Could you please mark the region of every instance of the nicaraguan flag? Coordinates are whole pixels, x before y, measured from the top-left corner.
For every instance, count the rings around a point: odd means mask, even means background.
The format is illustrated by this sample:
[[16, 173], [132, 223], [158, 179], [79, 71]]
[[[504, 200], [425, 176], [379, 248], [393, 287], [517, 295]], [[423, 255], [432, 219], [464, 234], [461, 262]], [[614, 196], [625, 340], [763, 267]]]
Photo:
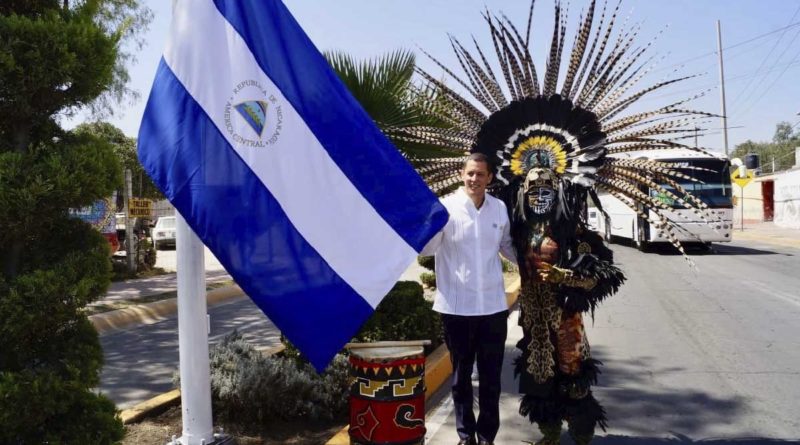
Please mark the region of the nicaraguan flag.
[[169, 40], [158, 69], [140, 128], [138, 154], [147, 172], [248, 295], [319, 370], [323, 368], [362, 325], [424, 245], [446, 222], [448, 215], [435, 196], [357, 104], [280, 0], [212, 1], [177, 1]]

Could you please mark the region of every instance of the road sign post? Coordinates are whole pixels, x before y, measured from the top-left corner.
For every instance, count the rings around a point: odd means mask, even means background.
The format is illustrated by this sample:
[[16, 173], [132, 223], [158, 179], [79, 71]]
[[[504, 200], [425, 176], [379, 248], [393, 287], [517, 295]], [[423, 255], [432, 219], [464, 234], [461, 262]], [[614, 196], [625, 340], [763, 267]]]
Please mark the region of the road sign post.
[[753, 180], [754, 176], [753, 171], [745, 171], [743, 176], [739, 176], [741, 172], [738, 170], [731, 175], [731, 180], [737, 184], [740, 188], [741, 193], [740, 206], [740, 216], [741, 214], [740, 223], [740, 231], [744, 230], [743, 226], [744, 224], [744, 188]]

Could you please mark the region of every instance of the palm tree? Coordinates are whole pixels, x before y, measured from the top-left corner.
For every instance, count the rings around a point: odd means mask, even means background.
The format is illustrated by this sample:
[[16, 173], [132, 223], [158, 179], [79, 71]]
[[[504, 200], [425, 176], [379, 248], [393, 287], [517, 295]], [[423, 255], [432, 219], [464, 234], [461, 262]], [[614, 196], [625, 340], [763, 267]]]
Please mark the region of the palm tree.
[[428, 86], [420, 86], [414, 82], [413, 77], [415, 70], [415, 57], [412, 52], [405, 50], [398, 50], [370, 60], [358, 61], [348, 54], [338, 51], [325, 53], [326, 58], [334, 70], [352, 94], [381, 130], [409, 160], [447, 156], [453, 156], [452, 151], [445, 151], [435, 145], [427, 143], [424, 137], [420, 136], [419, 129], [429, 127], [446, 128], [450, 126], [442, 117], [443, 103], [435, 90]]

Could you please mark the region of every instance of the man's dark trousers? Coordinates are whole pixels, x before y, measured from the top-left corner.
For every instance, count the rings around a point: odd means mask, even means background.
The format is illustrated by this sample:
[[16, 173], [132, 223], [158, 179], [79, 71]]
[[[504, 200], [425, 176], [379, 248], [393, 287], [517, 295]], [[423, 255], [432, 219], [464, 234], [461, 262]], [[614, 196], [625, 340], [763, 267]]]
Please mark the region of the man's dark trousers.
[[[499, 428], [499, 401], [501, 386], [501, 372], [507, 334], [507, 326], [508, 310], [491, 315], [473, 316], [465, 316], [442, 314], [446, 344], [449, 348], [453, 371], [452, 395], [455, 409], [457, 432], [461, 439], [478, 436], [478, 440], [493, 442]], [[477, 357], [479, 380], [479, 416], [477, 422], [473, 411], [473, 391], [471, 378], [472, 370]]]

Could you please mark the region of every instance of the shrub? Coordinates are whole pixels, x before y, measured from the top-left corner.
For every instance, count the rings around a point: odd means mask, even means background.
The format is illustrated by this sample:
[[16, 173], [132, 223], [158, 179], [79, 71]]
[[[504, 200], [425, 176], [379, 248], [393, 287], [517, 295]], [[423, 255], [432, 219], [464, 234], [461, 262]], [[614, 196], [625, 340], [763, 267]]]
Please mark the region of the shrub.
[[[425, 348], [427, 354], [444, 342], [441, 318], [439, 314], [432, 310], [432, 303], [424, 299], [422, 286], [418, 283], [413, 281], [399, 281], [381, 302], [372, 316], [362, 327], [353, 340], [357, 342], [396, 341], [411, 340], [431, 340], [431, 345]], [[306, 365], [307, 361], [288, 339], [280, 337], [286, 348], [281, 356], [295, 360]]]
[[432, 310], [432, 303], [424, 299], [422, 286], [418, 282], [408, 281], [402, 281], [397, 283], [387, 296], [383, 299], [372, 316], [364, 325], [356, 337], [357, 341], [373, 342], [378, 341], [427, 339], [432, 341], [431, 349], [436, 347], [443, 342], [441, 318], [439, 314]]
[[436, 286], [436, 277], [435, 273], [429, 272], [424, 272], [420, 275], [420, 279], [422, 283], [422, 284], [429, 288], [435, 288]]
[[[344, 355], [337, 355], [329, 366], [322, 374], [318, 374], [310, 364], [297, 362], [287, 358], [262, 355], [235, 330], [210, 350], [211, 382], [212, 399], [214, 413], [220, 419], [234, 423], [245, 428], [262, 428], [264, 424], [275, 418], [287, 420], [300, 419], [337, 419], [347, 415], [349, 388], [349, 363]], [[180, 383], [176, 372], [175, 385]]]
[[418, 264], [423, 267], [433, 272], [435, 272], [435, 257], [433, 256], [418, 256], [417, 259]]
[[137, 267], [137, 272], [144, 272], [152, 270], [155, 266], [156, 262], [157, 251], [149, 238], [144, 238], [137, 243], [137, 258], [138, 262]]

